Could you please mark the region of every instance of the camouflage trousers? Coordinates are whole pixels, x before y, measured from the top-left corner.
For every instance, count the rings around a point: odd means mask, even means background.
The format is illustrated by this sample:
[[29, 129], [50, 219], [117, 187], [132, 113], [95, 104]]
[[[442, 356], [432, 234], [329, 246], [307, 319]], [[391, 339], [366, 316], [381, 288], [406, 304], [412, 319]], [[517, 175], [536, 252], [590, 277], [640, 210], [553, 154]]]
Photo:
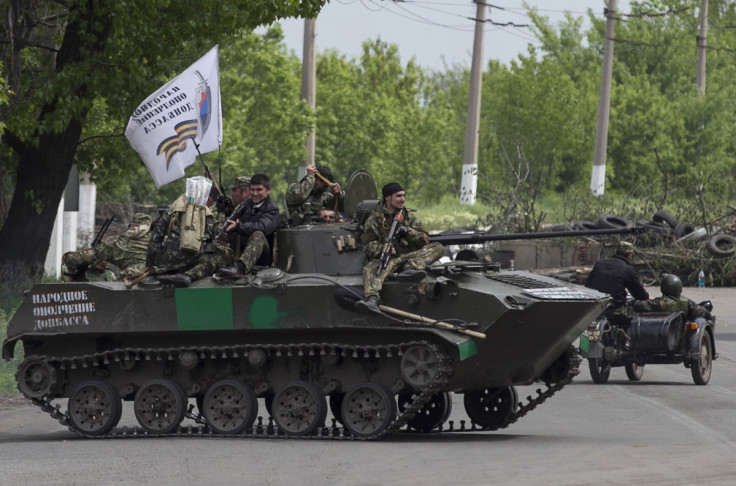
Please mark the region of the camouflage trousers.
[[416, 270], [421, 270], [444, 255], [444, 247], [439, 243], [431, 243], [418, 250], [390, 259], [386, 268], [377, 276], [376, 271], [380, 264], [380, 259], [371, 260], [363, 269], [364, 289], [364, 294], [366, 298], [373, 296], [380, 299], [379, 295], [384, 281], [389, 274], [399, 271], [403, 268], [410, 268]]
[[240, 257], [240, 261], [245, 265], [244, 271], [247, 275], [262, 255], [270, 253], [271, 249], [265, 234], [260, 231], [256, 231], [250, 235]]
[[196, 264], [185, 272], [185, 274], [192, 278], [193, 281], [201, 279], [212, 275], [221, 268], [231, 264], [233, 259], [231, 253], [215, 252], [217, 253], [205, 253], [200, 256]]

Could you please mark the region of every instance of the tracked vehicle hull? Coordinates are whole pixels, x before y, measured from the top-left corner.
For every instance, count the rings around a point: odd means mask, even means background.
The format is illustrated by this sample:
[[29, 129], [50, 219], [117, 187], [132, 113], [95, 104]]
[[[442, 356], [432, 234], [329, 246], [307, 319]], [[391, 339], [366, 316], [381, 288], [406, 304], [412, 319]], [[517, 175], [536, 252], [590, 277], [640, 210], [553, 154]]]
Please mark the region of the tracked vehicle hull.
[[[19, 341], [26, 356], [18, 372], [19, 390], [71, 429], [89, 436], [115, 435], [122, 402], [132, 402], [144, 435], [179, 433], [179, 424], [188, 415], [206, 433], [257, 435], [254, 423], [259, 397], [265, 397], [274, 435], [377, 438], [406, 426], [423, 431], [436, 430], [449, 415], [448, 392], [465, 393], [466, 409], [478, 428], [488, 430], [504, 427], [571, 380], [579, 361], [569, 346], [608, 303], [606, 295], [523, 272], [499, 272], [496, 266], [458, 263], [432, 266], [429, 276], [420, 282], [386, 281], [382, 314], [360, 314], [353, 305], [361, 298], [362, 279], [357, 275], [291, 274], [272, 268], [236, 282], [199, 281], [189, 288], [157, 286], [129, 289], [122, 283], [85, 283], [39, 284], [32, 289], [10, 323], [2, 357], [11, 358]], [[513, 387], [537, 381], [546, 383], [550, 389], [526, 405], [518, 403]], [[335, 417], [346, 425], [325, 433], [326, 398]], [[69, 398], [69, 410], [63, 414], [51, 405], [56, 398]], [[197, 398], [198, 410], [186, 409], [190, 397]]]
[[[8, 360], [22, 344], [25, 358], [17, 372], [18, 389], [58, 422], [81, 434], [93, 437], [142, 437], [150, 435], [332, 438], [337, 439], [375, 439], [397, 431], [495, 430], [510, 425], [564, 387], [577, 374], [580, 358], [572, 344], [611, 299], [602, 293], [524, 272], [502, 272], [497, 264], [454, 262], [432, 265], [420, 281], [400, 281], [397, 275], [383, 283], [381, 313], [360, 314], [355, 304], [362, 298], [364, 257], [360, 242], [361, 225], [377, 203], [375, 183], [362, 169], [349, 177], [345, 207], [350, 223], [310, 224], [276, 232], [273, 266], [233, 282], [208, 277], [185, 289], [162, 286], [154, 279], [129, 289], [124, 283], [72, 283], [35, 285], [9, 323], [2, 356]], [[448, 420], [452, 404], [451, 393], [462, 393], [464, 406], [471, 423], [457, 428]], [[117, 427], [124, 403], [131, 404], [139, 425], [133, 429]], [[536, 395], [520, 403], [514, 386], [540, 384]], [[458, 235], [451, 242], [466, 238], [495, 239], [498, 235]], [[331, 426], [324, 427], [328, 404], [334, 418]], [[54, 400], [68, 398], [66, 411]]]

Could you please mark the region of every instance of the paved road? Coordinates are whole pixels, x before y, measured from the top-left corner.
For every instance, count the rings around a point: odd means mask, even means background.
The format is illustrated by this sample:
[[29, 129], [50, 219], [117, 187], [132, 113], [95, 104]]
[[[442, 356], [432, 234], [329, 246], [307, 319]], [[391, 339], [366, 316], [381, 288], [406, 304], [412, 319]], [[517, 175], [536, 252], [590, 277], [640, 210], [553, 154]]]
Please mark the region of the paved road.
[[[607, 385], [592, 384], [585, 361], [575, 382], [510, 428], [496, 433], [400, 435], [379, 442], [357, 443], [286, 440], [192, 439], [98, 440], [80, 439], [31, 406], [0, 412], [0, 484], [63, 485], [122, 484], [173, 485], [205, 484], [292, 485], [342, 484], [349, 485], [472, 485], [504, 483], [518, 485], [649, 484], [654, 485], [733, 484], [736, 479], [736, 293], [732, 289], [686, 289], [685, 294], [696, 300], [713, 299], [718, 320], [716, 339], [719, 354], [709, 386], [693, 386], [690, 371], [680, 365], [646, 366], [642, 382], [629, 383], [623, 369], [614, 369]], [[452, 417], [456, 421], [466, 418], [457, 398]], [[135, 421], [126, 413], [123, 424]], [[529, 390], [521, 389], [520, 396], [529, 395]]]

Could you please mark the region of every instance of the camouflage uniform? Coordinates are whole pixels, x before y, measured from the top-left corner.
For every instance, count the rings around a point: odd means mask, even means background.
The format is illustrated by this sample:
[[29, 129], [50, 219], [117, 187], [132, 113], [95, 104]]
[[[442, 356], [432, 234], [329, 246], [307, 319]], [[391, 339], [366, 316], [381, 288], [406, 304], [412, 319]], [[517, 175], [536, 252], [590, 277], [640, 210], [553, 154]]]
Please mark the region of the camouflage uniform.
[[634, 302], [633, 306], [636, 311], [643, 312], [674, 312], [681, 311], [689, 321], [699, 318], [711, 319], [711, 315], [709, 311], [691, 300], [683, 296], [676, 297], [664, 296], [655, 298], [650, 300]]
[[[137, 275], [144, 271], [146, 258], [148, 241], [150, 236], [151, 216], [143, 213], [137, 213], [133, 216], [128, 230], [122, 235], [114, 240], [100, 243], [93, 248], [67, 253], [63, 258], [63, 262], [70, 273], [76, 273], [85, 267], [90, 266], [84, 273], [88, 281], [107, 281]], [[120, 269], [117, 276], [114, 271], [108, 272], [104, 267], [108, 262]]]
[[403, 223], [408, 229], [408, 233], [404, 236], [399, 238], [395, 256], [392, 256], [386, 268], [376, 277], [376, 271], [380, 264], [380, 257], [383, 244], [390, 230], [394, 216], [382, 202], [368, 219], [361, 237], [364, 251], [369, 261], [363, 270], [365, 298], [372, 297], [378, 298], [384, 281], [388, 275], [395, 272], [405, 266], [415, 270], [421, 270], [440, 258], [444, 253], [444, 249], [440, 243], [429, 243], [428, 235], [412, 210], [407, 212]]
[[[319, 211], [323, 206], [332, 209], [335, 207], [335, 196], [332, 192], [330, 187], [323, 190], [316, 186], [316, 175], [307, 175], [298, 183], [289, 184], [285, 197], [286, 204], [291, 221], [293, 225], [307, 224], [311, 221], [306, 221], [306, 207], [308, 202], [310, 205], [310, 211], [313, 216], [317, 216]], [[344, 212], [344, 203], [345, 193], [341, 190], [337, 197], [338, 201], [337, 212]]]
[[193, 280], [199, 279], [214, 273], [223, 257], [218, 246], [214, 241], [215, 233], [215, 218], [210, 209], [206, 207], [206, 224], [200, 250], [196, 252], [192, 252], [179, 249], [182, 216], [186, 211], [186, 195], [181, 195], [154, 224], [148, 247], [146, 266], [154, 266], [165, 269], [167, 273], [183, 273]]
[[[229, 244], [225, 232], [213, 241], [217, 251], [213, 253], [205, 253], [201, 255], [197, 264], [193, 267], [184, 273], [194, 280], [196, 280], [210, 276], [218, 269], [224, 266], [230, 265], [234, 260], [234, 253]], [[230, 214], [220, 210], [217, 203], [213, 203], [209, 208], [213, 215], [214, 219], [214, 225], [215, 235], [221, 229]], [[227, 208], [220, 207], [221, 209]]]

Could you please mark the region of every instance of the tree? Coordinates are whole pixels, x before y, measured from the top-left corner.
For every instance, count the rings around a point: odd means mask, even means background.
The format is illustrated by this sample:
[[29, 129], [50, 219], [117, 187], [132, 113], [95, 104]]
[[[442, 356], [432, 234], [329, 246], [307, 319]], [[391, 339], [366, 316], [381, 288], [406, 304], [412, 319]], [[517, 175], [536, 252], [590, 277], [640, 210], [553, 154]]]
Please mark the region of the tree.
[[317, 159], [343, 178], [356, 169], [365, 168], [371, 172], [379, 186], [391, 180], [399, 181], [411, 195], [412, 203], [438, 201], [442, 194], [454, 186], [450, 176], [452, 151], [448, 142], [455, 127], [452, 113], [433, 77], [427, 75], [411, 60], [402, 64], [397, 46], [377, 40], [364, 42], [360, 61], [349, 61], [336, 52], [327, 52], [317, 59]]
[[31, 2], [12, 0], [0, 5], [6, 23], [0, 32], [0, 55], [12, 93], [8, 107], [0, 112], [0, 122], [7, 124], [2, 147], [4, 160], [8, 160], [15, 171], [13, 196], [7, 216], [0, 231], [0, 280], [11, 283], [25, 277], [36, 278], [41, 274], [56, 211], [72, 165], [76, 161], [82, 170], [108, 177], [118, 175], [126, 170], [104, 172], [108, 160], [83, 160], [76, 157], [83, 130], [93, 131], [89, 116], [99, 108], [120, 128], [114, 133], [100, 134], [109, 137], [121, 137], [124, 123], [138, 103], [166, 80], [189, 65], [214, 44], [238, 32], [288, 16], [314, 17], [327, 0], [291, 0], [287, 2], [224, 0], [180, 0], [134, 0], [126, 2], [108, 2], [100, 0], [72, 0], [65, 2], [42, 0]]

